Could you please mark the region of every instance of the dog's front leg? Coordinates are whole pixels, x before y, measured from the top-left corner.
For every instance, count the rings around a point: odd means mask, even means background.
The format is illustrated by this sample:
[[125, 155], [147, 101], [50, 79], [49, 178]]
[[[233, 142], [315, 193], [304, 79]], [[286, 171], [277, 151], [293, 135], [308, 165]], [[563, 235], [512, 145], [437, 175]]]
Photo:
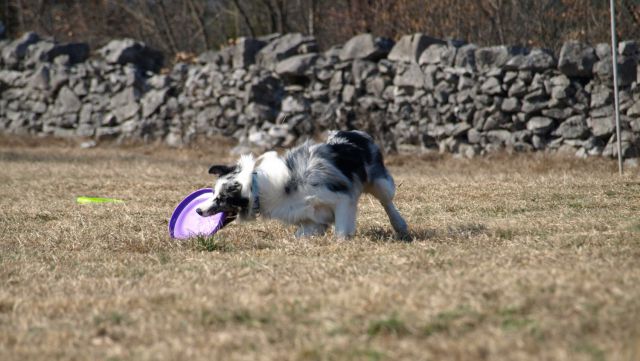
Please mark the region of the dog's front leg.
[[294, 235], [298, 238], [302, 237], [319, 236], [323, 236], [326, 231], [327, 225], [310, 222], [307, 222], [300, 224]]
[[356, 231], [356, 224], [357, 202], [350, 199], [343, 199], [335, 206], [335, 234], [337, 238], [346, 239], [354, 236]]

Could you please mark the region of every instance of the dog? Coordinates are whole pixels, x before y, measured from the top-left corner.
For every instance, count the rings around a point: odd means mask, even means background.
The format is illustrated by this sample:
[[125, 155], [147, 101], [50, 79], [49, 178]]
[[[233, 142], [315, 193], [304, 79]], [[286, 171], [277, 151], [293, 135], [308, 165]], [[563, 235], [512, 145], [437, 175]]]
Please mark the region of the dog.
[[242, 221], [254, 220], [258, 216], [275, 219], [297, 226], [296, 237], [315, 236], [323, 235], [332, 223], [335, 228], [334, 235], [341, 239], [353, 237], [356, 231], [357, 202], [363, 192], [373, 195], [382, 204], [397, 235], [402, 239], [409, 240], [407, 224], [393, 203], [396, 188], [392, 177], [384, 164], [381, 150], [367, 133], [360, 131], [337, 131], [331, 133], [325, 143], [306, 142], [280, 156], [274, 151], [266, 152], [255, 160], [252, 155], [242, 155], [236, 165], [212, 165], [208, 172], [218, 176], [214, 189], [213, 198], [195, 211], [201, 216], [206, 217], [225, 211], [228, 223], [237, 217]]

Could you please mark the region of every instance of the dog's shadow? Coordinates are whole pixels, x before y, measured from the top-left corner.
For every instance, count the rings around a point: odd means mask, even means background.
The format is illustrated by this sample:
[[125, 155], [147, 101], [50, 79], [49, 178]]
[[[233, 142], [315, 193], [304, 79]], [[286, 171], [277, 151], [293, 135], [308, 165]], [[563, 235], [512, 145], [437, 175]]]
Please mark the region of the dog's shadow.
[[408, 235], [404, 236], [400, 236], [390, 229], [379, 227], [364, 229], [361, 235], [371, 241], [376, 243], [389, 242], [408, 242], [423, 241], [431, 239], [436, 236], [437, 232], [431, 229], [411, 229]]
[[395, 232], [388, 228], [379, 227], [375, 227], [364, 229], [361, 235], [373, 242], [411, 242], [434, 241], [443, 241], [455, 239], [468, 239], [480, 235], [485, 234], [489, 231], [486, 226], [482, 224], [471, 223], [469, 224], [462, 224], [450, 226], [443, 230], [419, 227], [411, 227], [409, 231], [409, 235], [405, 237], [398, 236]]

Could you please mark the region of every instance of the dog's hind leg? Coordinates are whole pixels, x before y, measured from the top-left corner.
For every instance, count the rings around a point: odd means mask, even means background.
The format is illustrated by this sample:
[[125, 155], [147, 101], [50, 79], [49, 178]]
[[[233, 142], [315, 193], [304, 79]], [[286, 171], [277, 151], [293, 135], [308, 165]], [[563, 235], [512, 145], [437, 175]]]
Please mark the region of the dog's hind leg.
[[336, 205], [334, 213], [335, 217], [335, 236], [338, 238], [346, 239], [354, 236], [356, 231], [357, 202], [349, 198], [345, 198]]
[[324, 235], [328, 226], [324, 224], [320, 224], [311, 222], [306, 222], [299, 225], [299, 227], [296, 231], [295, 236], [299, 238], [301, 237], [320, 236]]
[[392, 226], [400, 238], [407, 239], [409, 236], [407, 224], [395, 206], [393, 200], [395, 193], [395, 185], [390, 175], [384, 175], [386, 176], [376, 178], [365, 187], [365, 191], [371, 194], [380, 201], [388, 216]]

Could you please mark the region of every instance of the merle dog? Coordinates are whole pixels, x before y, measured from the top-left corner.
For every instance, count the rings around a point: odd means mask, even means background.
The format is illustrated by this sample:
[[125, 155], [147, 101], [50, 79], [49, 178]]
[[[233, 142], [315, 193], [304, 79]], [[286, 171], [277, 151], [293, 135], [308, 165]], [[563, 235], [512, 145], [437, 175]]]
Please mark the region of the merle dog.
[[256, 160], [250, 155], [243, 155], [235, 166], [213, 165], [208, 172], [219, 176], [214, 188], [214, 198], [196, 211], [202, 216], [209, 216], [224, 211], [229, 219], [252, 220], [259, 214], [264, 217], [278, 219], [289, 224], [298, 225], [296, 236], [323, 235], [331, 223], [335, 224], [335, 235], [340, 238], [352, 237], [356, 231], [357, 202], [363, 192], [373, 195], [382, 204], [397, 235], [406, 240], [408, 236], [407, 225], [392, 201], [396, 191], [393, 179], [384, 165], [380, 150], [367, 133], [359, 131], [338, 131], [331, 134], [326, 143], [316, 144], [310, 141], [289, 151], [282, 157], [273, 151], [265, 153]]

